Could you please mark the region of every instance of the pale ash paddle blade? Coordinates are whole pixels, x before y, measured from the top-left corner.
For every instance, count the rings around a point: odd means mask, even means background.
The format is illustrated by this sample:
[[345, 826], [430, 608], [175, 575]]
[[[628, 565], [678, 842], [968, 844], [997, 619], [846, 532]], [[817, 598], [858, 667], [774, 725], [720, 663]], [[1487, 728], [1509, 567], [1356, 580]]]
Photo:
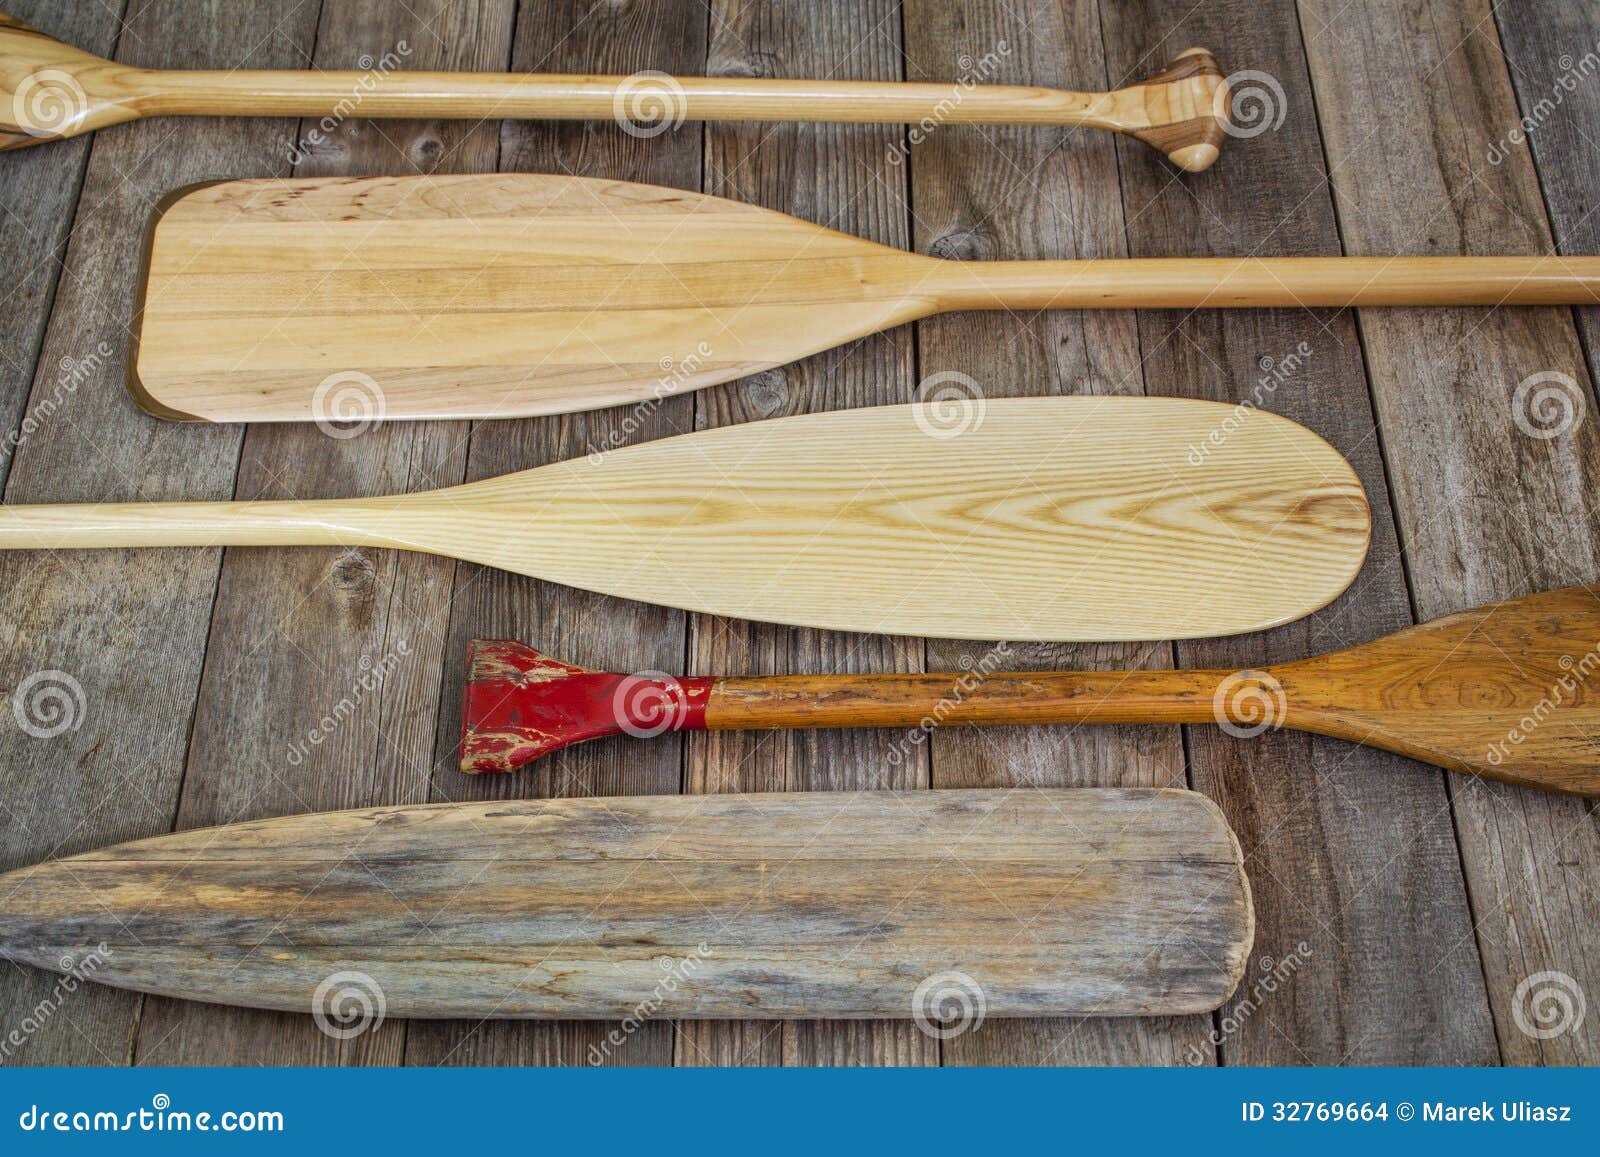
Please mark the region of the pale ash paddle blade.
[[204, 1001], [327, 1014], [329, 1001], [360, 1000], [391, 1017], [619, 1018], [651, 999], [662, 1017], [941, 1017], [955, 1003], [987, 1016], [1191, 1014], [1217, 1008], [1235, 989], [1253, 940], [1253, 912], [1238, 845], [1214, 803], [1186, 790], [1053, 790], [600, 798], [394, 807], [269, 820], [159, 837], [13, 872], [0, 879], [0, 956], [127, 988]]
[[793, 625], [921, 636], [1026, 640], [1135, 640], [1224, 635], [1275, 626], [1319, 609], [1346, 588], [1362, 564], [1370, 527], [1360, 482], [1339, 454], [1309, 430], [1269, 413], [1178, 399], [1071, 397], [975, 400], [957, 413], [901, 405], [826, 413], [698, 432], [423, 495], [360, 521], [392, 541], [606, 593], [685, 609]]
[[933, 312], [932, 296], [917, 289], [932, 262], [751, 205], [674, 189], [586, 178], [506, 175], [222, 182], [179, 192], [159, 209], [152, 224], [142, 310], [128, 384], [143, 406], [165, 416], [220, 421], [527, 416], [590, 409], [655, 399], [786, 363]]

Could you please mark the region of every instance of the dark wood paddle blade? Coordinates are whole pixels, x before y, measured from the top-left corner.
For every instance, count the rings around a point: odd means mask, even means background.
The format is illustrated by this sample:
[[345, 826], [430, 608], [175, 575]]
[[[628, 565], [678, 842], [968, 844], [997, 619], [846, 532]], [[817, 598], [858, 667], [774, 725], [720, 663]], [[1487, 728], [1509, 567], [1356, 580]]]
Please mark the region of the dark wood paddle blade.
[[315, 1012], [335, 984], [395, 1017], [623, 1018], [647, 1000], [661, 1017], [903, 1017], [936, 1015], [931, 993], [939, 989], [993, 1016], [1196, 1013], [1218, 1007], [1236, 987], [1252, 940], [1252, 911], [1238, 845], [1214, 803], [1186, 790], [1073, 790], [890, 792], [603, 798], [395, 807], [269, 820], [153, 838], [10, 873], [0, 880], [0, 956], [128, 988], [214, 1002]]
[[1281, 682], [1285, 725], [1378, 746], [1444, 767], [1521, 785], [1582, 795], [1600, 794], [1600, 588], [1586, 585], [1527, 596], [1440, 618], [1361, 646], [1272, 669]]

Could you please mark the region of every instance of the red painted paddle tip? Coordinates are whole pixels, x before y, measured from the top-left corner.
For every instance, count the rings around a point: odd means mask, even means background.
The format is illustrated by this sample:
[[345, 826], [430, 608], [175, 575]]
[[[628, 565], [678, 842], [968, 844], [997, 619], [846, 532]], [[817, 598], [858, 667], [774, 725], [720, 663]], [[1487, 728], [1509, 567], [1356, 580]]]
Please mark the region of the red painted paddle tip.
[[627, 675], [594, 671], [552, 659], [517, 641], [481, 638], [468, 645], [468, 680], [464, 697], [461, 769], [465, 772], [511, 771], [577, 742], [618, 733], [644, 738], [672, 731], [703, 729], [712, 678], [679, 678], [655, 671]]

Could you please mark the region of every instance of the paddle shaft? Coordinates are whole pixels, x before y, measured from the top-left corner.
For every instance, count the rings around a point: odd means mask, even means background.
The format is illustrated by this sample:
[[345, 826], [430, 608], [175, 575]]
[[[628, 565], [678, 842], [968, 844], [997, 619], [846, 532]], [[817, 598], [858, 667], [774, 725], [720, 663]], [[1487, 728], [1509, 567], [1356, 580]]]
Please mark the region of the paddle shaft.
[[1532, 256], [1487, 257], [1316, 257], [1107, 259], [1103, 260], [970, 262], [926, 259], [912, 288], [930, 293], [940, 309], [1170, 308], [1301, 307], [1600, 304], [1600, 257]]
[[428, 549], [408, 542], [403, 523], [421, 496], [403, 498], [299, 501], [183, 502], [17, 505], [0, 505], [0, 549], [58, 549], [120, 547], [266, 545], [384, 545]]
[[[896, 675], [867, 674], [729, 677], [710, 680], [702, 724], [707, 730], [858, 727], [909, 727], [944, 725], [1026, 725], [1092, 723], [1215, 723], [1214, 693], [1232, 673], [1219, 670], [1164, 670], [1156, 671], [1024, 672], [961, 672]], [[689, 728], [702, 720], [691, 717]]]
[[953, 124], [1056, 124], [1126, 131], [1148, 128], [1151, 122], [1109, 93], [1089, 93], [1025, 86], [733, 78], [651, 77], [393, 71], [382, 76], [354, 71], [170, 71], [139, 72], [137, 107], [147, 115], [328, 116], [417, 117], [606, 120], [628, 112], [628, 100], [637, 99], [641, 111], [665, 120], [727, 120], [812, 122], [915, 123], [930, 118]]

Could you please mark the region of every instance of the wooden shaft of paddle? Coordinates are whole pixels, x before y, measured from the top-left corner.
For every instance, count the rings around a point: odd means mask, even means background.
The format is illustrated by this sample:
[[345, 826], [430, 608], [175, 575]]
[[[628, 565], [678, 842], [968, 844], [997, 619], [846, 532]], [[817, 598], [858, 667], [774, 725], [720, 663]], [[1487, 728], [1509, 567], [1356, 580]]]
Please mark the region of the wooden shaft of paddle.
[[369, 542], [406, 546], [403, 534], [373, 533], [384, 520], [382, 507], [375, 500], [319, 501], [311, 502], [279, 501], [0, 505], [0, 549], [60, 549], [113, 547], [264, 545], [351, 545]]
[[395, 72], [379, 77], [355, 71], [162, 71], [141, 74], [140, 109], [147, 114], [332, 116], [342, 107], [351, 116], [543, 119], [611, 119], [615, 117], [669, 124], [684, 120], [913, 123], [936, 117], [940, 123], [1080, 125], [1125, 131], [1149, 128], [1150, 120], [1128, 115], [1108, 93], [1086, 93], [1026, 86], [728, 78], [429, 72]]
[[707, 730], [799, 728], [1101, 723], [1216, 723], [1215, 696], [1230, 672], [1207, 670], [1027, 672], [963, 672], [904, 675], [855, 675], [724, 677], [714, 683], [704, 712]]
[[1600, 256], [1447, 257], [1310, 257], [1118, 259], [1071, 261], [937, 262], [924, 267], [919, 288], [935, 295], [942, 309], [1299, 307], [1600, 304]]

